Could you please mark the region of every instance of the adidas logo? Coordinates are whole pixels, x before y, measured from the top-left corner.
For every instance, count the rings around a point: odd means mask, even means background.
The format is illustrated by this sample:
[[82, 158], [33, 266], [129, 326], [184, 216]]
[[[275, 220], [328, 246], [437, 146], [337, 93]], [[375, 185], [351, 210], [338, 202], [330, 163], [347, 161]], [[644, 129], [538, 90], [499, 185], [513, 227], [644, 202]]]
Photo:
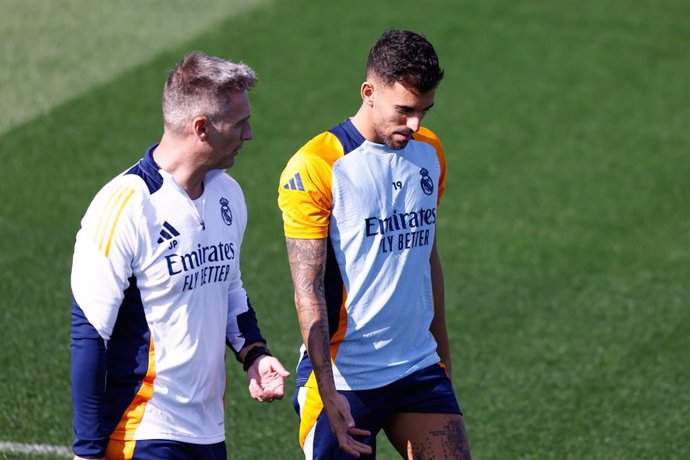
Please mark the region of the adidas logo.
[[166, 220], [163, 224], [163, 228], [160, 232], [160, 236], [157, 242], [158, 244], [162, 243], [167, 240], [170, 240], [180, 235], [180, 233], [171, 225]]
[[289, 180], [289, 182], [283, 185], [283, 189], [290, 190], [305, 191], [300, 175], [299, 171], [298, 173], [296, 173], [294, 177]]

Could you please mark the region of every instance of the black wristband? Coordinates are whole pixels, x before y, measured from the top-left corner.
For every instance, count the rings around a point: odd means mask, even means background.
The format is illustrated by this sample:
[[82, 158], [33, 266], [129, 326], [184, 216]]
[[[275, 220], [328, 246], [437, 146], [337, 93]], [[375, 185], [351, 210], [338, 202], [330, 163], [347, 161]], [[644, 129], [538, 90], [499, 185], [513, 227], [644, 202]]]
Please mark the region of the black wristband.
[[269, 356], [273, 356], [268, 349], [264, 346], [257, 346], [250, 349], [244, 357], [243, 366], [244, 371], [247, 372], [250, 367], [259, 357], [265, 355]]

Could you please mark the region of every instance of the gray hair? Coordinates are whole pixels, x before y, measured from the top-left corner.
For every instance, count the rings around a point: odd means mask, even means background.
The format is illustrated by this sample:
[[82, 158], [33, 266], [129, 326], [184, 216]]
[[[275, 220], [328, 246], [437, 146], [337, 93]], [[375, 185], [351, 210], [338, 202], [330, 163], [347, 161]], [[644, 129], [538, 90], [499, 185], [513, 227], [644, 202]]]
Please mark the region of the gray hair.
[[186, 55], [171, 71], [164, 87], [162, 101], [163, 120], [166, 129], [178, 133], [182, 132], [186, 124], [198, 116], [206, 116], [214, 122], [230, 110], [229, 93], [247, 91], [254, 87], [257, 81], [257, 77], [254, 71], [244, 63], [234, 63], [217, 57], [209, 56], [197, 50]]

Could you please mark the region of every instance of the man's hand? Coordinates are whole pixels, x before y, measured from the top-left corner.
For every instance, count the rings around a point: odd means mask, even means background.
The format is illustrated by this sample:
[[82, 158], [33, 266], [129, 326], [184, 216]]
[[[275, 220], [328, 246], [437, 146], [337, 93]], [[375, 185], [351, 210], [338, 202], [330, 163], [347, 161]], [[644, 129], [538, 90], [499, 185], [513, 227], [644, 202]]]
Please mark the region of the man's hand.
[[332, 431], [338, 440], [339, 446], [343, 451], [354, 457], [373, 452], [371, 447], [354, 439], [353, 436], [369, 436], [370, 432], [357, 428], [352, 417], [349, 404], [346, 398], [335, 390], [330, 352], [328, 316], [326, 304], [324, 282], [327, 254], [327, 238], [307, 239], [286, 238], [288, 255], [295, 292], [295, 300], [302, 337], [312, 363], [324, 409]]
[[252, 398], [258, 401], [265, 402], [271, 402], [276, 399], [282, 399], [284, 395], [284, 378], [289, 377], [290, 373], [284, 367], [276, 357], [264, 355], [256, 359], [249, 368], [247, 372], [249, 383], [249, 391]]
[[369, 431], [357, 428], [351, 414], [349, 403], [346, 397], [336, 392], [332, 398], [328, 398], [328, 402], [324, 401], [324, 410], [326, 411], [331, 429], [337, 438], [341, 450], [352, 456], [359, 458], [363, 454], [372, 454], [372, 447], [354, 439], [353, 436], [368, 436], [371, 434]]

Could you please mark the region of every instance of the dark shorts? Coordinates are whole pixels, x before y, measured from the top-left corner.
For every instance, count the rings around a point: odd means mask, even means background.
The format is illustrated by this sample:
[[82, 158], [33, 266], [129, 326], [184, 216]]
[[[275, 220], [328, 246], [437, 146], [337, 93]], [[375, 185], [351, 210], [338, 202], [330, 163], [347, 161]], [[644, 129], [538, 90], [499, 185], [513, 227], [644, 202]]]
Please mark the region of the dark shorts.
[[225, 442], [205, 445], [203, 444], [194, 444], [168, 440], [150, 440], [124, 441], [120, 442], [111, 440], [108, 446], [106, 459], [111, 460], [159, 460], [163, 459], [168, 460], [227, 460], [227, 455]]
[[[375, 439], [377, 434], [388, 422], [394, 414], [404, 412], [462, 414], [450, 381], [440, 365], [436, 364], [413, 373], [384, 387], [369, 390], [347, 391], [338, 391], [348, 399], [351, 411], [356, 427], [370, 431], [372, 436], [357, 438], [362, 442], [371, 445], [374, 450], [374, 455], [367, 458], [375, 458]], [[298, 385], [293, 400], [293, 404], [300, 418], [299, 441], [307, 459], [352, 459], [339, 449], [337, 439], [331, 431], [317, 389]]]

